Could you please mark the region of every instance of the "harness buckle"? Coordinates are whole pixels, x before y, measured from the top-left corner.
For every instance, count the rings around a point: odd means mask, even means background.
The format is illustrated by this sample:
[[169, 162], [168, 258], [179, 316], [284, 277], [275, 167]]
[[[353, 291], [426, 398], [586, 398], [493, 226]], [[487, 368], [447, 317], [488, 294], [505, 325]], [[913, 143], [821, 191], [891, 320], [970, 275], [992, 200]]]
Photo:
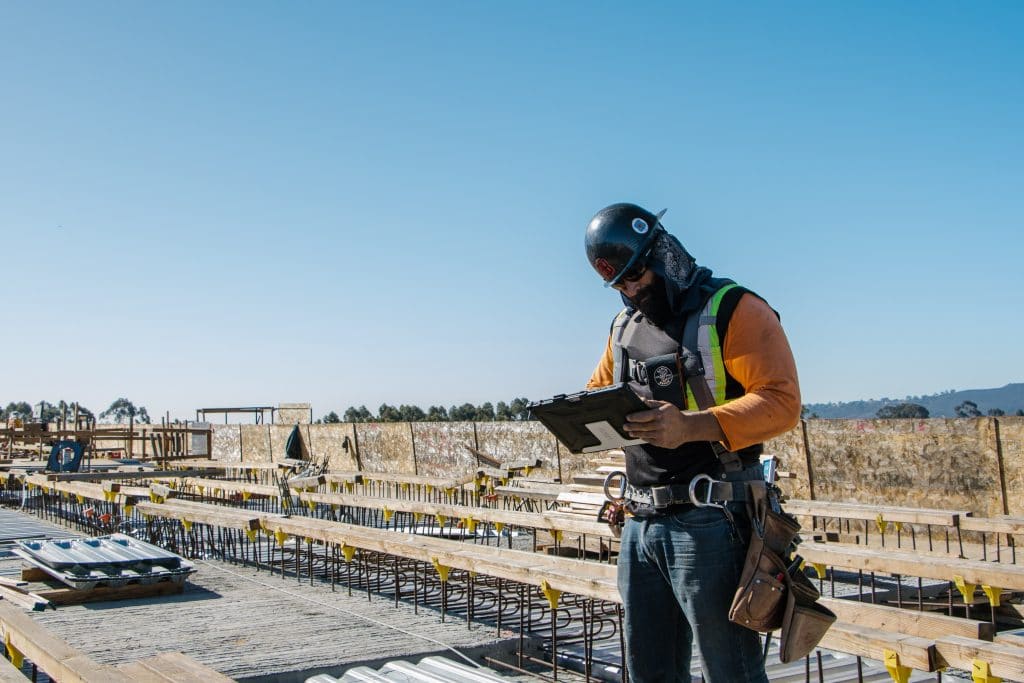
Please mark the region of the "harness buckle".
[[[690, 482], [688, 490], [690, 501], [696, 507], [713, 507], [725, 509], [725, 505], [718, 503], [712, 502], [713, 485], [717, 482], [712, 477], [707, 474], [699, 474], [693, 478]], [[708, 482], [706, 494], [703, 501], [699, 500], [696, 489], [699, 483], [704, 480]]]
[[[607, 500], [616, 503], [620, 503], [626, 499], [626, 493], [627, 481], [625, 472], [616, 470], [608, 473], [603, 483], [603, 491]], [[613, 496], [610, 488], [617, 479], [618, 481], [617, 485], [618, 491], [617, 495]]]

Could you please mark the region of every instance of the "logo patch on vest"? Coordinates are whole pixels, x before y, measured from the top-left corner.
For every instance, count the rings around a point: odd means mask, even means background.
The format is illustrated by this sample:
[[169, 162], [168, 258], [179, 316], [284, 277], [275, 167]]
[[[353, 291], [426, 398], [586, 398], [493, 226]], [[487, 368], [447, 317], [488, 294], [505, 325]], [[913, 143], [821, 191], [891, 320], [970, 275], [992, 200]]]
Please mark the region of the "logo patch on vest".
[[667, 387], [671, 385], [673, 381], [673, 373], [667, 366], [659, 366], [654, 372], [653, 378], [655, 383], [660, 387]]
[[632, 227], [635, 232], [639, 234], [643, 234], [648, 233], [649, 227], [647, 223], [644, 219], [640, 218], [635, 218], [632, 222]]

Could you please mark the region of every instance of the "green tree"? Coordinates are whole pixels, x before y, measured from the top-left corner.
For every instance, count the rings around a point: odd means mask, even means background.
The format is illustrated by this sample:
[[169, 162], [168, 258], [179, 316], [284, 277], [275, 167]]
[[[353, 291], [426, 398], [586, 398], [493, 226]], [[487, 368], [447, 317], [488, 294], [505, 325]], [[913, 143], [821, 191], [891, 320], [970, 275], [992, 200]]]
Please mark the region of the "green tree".
[[428, 410], [425, 419], [428, 421], [449, 421], [448, 411], [442, 406], [431, 405]]
[[509, 406], [510, 419], [517, 421], [524, 421], [530, 418], [528, 406], [530, 402], [528, 399], [521, 397], [517, 397], [512, 400]]
[[151, 420], [145, 407], [136, 407], [131, 401], [126, 398], [118, 398], [105, 410], [98, 415], [101, 420], [110, 419], [112, 422], [119, 423], [127, 422], [132, 418], [139, 423], [150, 424]]
[[401, 421], [401, 414], [398, 408], [385, 403], [378, 408], [377, 420], [381, 422], [394, 422]]
[[975, 402], [967, 400], [958, 405], [954, 408], [955, 414], [959, 417], [980, 417], [982, 415]]
[[486, 402], [475, 409], [474, 421], [495, 421], [495, 413], [493, 405], [490, 402]]
[[336, 412], [332, 411], [322, 417], [322, 423], [327, 424], [333, 424], [340, 423], [341, 419]]
[[398, 409], [401, 421], [413, 422], [422, 421], [426, 418], [426, 414], [420, 407], [413, 405], [409, 405], [401, 404]]
[[19, 402], [9, 402], [5, 410], [5, 419], [11, 418], [15, 418], [23, 420], [29, 420], [32, 416], [32, 406], [27, 402], [21, 401]]
[[986, 414], [989, 416], [997, 417], [1006, 415], [1005, 411], [999, 408], [994, 408], [988, 410]]
[[476, 407], [469, 403], [465, 403], [460, 406], [452, 406], [448, 412], [449, 416], [452, 421], [474, 421], [477, 411]]
[[887, 405], [882, 407], [876, 412], [876, 416], [881, 419], [908, 418], [916, 419], [929, 417], [929, 412], [924, 406], [913, 403], [899, 403], [901, 404]]
[[362, 405], [357, 408], [353, 407], [349, 407], [344, 414], [344, 421], [349, 423], [366, 422], [370, 421], [374, 418], [365, 405]]

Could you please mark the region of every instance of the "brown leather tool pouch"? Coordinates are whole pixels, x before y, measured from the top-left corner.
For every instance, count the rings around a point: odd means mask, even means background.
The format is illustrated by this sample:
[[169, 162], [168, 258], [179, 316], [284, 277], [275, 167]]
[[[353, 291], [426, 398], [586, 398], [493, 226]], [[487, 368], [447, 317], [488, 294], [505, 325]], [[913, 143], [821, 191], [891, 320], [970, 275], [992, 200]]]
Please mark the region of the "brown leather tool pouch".
[[768, 548], [763, 539], [752, 533], [739, 585], [729, 612], [730, 621], [759, 632], [766, 632], [782, 627], [786, 599], [786, 567], [782, 559]]
[[790, 590], [787, 596], [780, 640], [779, 658], [781, 662], [788, 663], [804, 657], [812, 651], [824, 636], [828, 629], [836, 620], [836, 615], [828, 609], [817, 603], [819, 592], [802, 572], [797, 572], [790, 577]]

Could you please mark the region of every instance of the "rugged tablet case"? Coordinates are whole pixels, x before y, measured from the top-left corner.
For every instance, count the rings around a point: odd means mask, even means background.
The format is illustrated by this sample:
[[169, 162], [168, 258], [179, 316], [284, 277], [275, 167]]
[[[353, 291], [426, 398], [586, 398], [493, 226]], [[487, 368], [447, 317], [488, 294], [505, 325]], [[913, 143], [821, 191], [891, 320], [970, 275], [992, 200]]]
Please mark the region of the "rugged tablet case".
[[645, 443], [641, 440], [630, 438], [623, 429], [626, 415], [648, 409], [647, 405], [628, 385], [620, 383], [605, 388], [568, 395], [559, 395], [547, 400], [531, 403], [528, 407], [532, 415], [546, 426], [567, 449], [576, 454], [601, 451], [624, 446]]

